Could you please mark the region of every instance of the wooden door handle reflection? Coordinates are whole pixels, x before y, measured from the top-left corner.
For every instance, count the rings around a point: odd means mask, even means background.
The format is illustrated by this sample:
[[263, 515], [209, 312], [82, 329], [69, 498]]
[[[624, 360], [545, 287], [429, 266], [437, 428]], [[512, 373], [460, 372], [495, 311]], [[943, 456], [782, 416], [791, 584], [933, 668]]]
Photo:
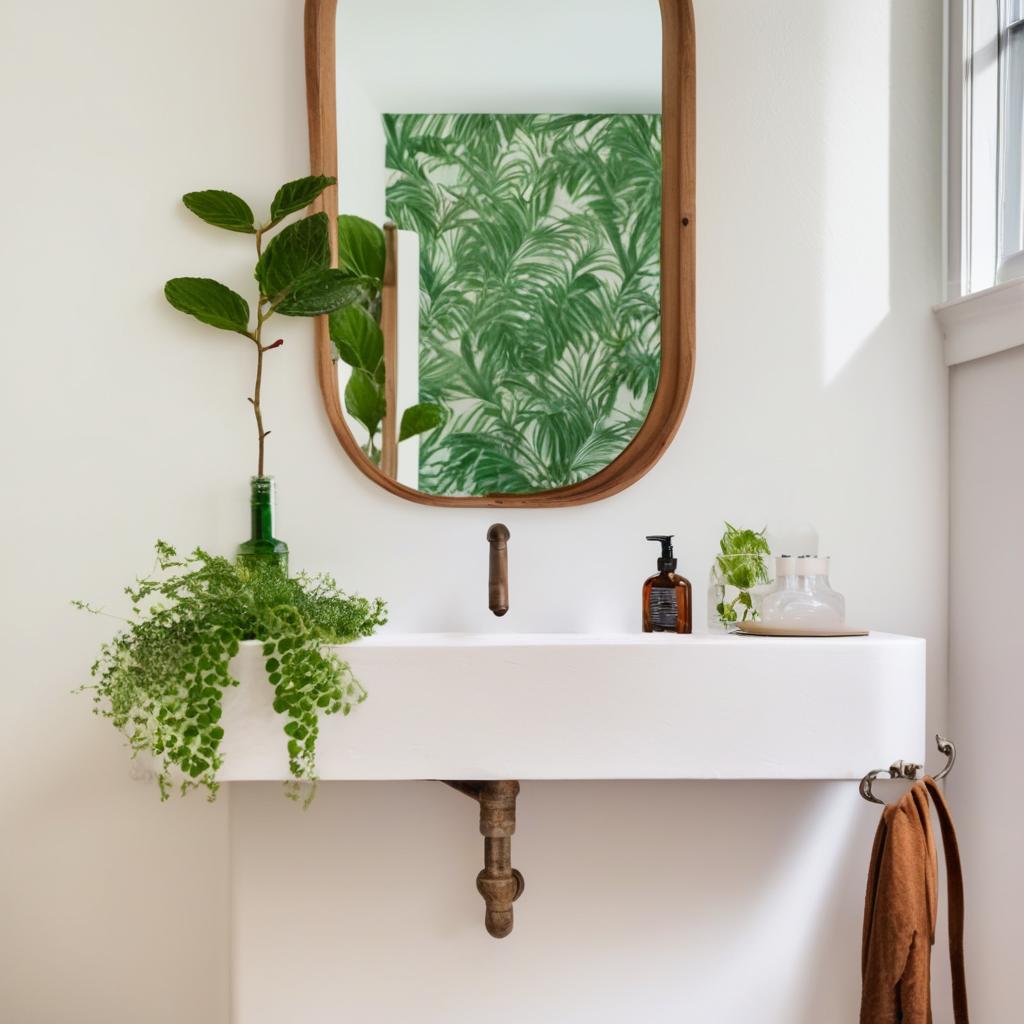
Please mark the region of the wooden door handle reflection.
[[509, 608], [508, 575], [507, 542], [511, 533], [504, 524], [498, 523], [491, 526], [486, 534], [490, 546], [489, 565], [488, 597], [490, 610], [498, 617], [505, 615]]

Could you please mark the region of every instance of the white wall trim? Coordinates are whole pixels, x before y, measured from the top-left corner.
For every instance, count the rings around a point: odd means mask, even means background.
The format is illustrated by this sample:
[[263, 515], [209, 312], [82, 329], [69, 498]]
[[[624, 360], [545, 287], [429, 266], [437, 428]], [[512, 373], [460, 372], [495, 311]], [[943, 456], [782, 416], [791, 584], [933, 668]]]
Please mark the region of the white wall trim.
[[950, 366], [986, 356], [1024, 344], [1024, 279], [1017, 279], [932, 307], [943, 331], [946, 364]]

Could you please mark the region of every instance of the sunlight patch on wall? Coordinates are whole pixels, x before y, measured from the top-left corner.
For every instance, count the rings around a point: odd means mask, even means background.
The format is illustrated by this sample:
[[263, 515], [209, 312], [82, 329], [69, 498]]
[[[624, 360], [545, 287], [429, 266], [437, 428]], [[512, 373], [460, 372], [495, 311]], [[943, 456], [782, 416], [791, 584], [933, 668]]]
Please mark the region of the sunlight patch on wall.
[[825, 90], [823, 205], [824, 209], [823, 326], [822, 382], [826, 387], [837, 378], [889, 313], [890, 187], [890, 14], [888, 4], [829, 3], [825, 31], [828, 75]]

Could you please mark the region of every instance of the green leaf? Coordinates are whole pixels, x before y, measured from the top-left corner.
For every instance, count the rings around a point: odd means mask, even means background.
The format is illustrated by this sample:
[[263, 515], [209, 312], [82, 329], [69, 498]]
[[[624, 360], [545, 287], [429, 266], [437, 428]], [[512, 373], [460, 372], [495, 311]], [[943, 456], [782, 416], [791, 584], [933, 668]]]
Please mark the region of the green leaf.
[[351, 305], [331, 313], [329, 319], [330, 336], [340, 358], [350, 366], [365, 370], [373, 374], [382, 363], [384, 338], [381, 329], [374, 319], [359, 306]]
[[198, 319], [211, 326], [244, 334], [248, 333], [249, 308], [245, 300], [230, 288], [212, 279], [183, 277], [170, 280], [165, 284], [164, 293], [167, 300], [173, 307]]
[[385, 401], [383, 391], [366, 371], [356, 368], [352, 372], [345, 390], [345, 405], [348, 412], [366, 428], [371, 437], [376, 433], [385, 413]]
[[288, 226], [275, 236], [261, 257], [256, 267], [255, 274], [263, 295], [276, 304], [286, 295], [301, 284], [305, 277], [321, 270], [328, 269], [330, 259], [327, 215], [320, 213], [302, 219]]
[[309, 273], [303, 276], [286, 296], [276, 307], [276, 311], [289, 316], [316, 316], [349, 306], [361, 297], [363, 290], [342, 272], [334, 269], [324, 268]]
[[383, 230], [368, 220], [352, 215], [338, 216], [339, 268], [353, 276], [371, 280], [379, 287], [383, 279], [386, 259], [385, 238]]
[[400, 429], [399, 442], [403, 441], [411, 437], [433, 429], [443, 424], [447, 417], [444, 407], [431, 403], [420, 403], [407, 408], [402, 415]]
[[726, 529], [720, 541], [721, 550], [725, 554], [769, 553], [770, 549], [766, 537], [766, 527], [760, 531], [737, 528], [726, 521]]
[[181, 199], [188, 209], [207, 223], [232, 231], [251, 234], [255, 233], [254, 214], [246, 202], [232, 193], [221, 190], [205, 190], [185, 194]]
[[766, 538], [766, 528], [759, 531], [737, 528], [726, 521], [725, 531], [720, 541], [721, 554], [716, 558], [725, 582], [740, 589], [747, 589], [761, 583], [767, 583], [769, 579], [767, 560], [770, 548]]
[[336, 183], [336, 177], [318, 176], [304, 177], [287, 183], [278, 190], [271, 204], [271, 219], [274, 224], [287, 216], [305, 208], [328, 187]]

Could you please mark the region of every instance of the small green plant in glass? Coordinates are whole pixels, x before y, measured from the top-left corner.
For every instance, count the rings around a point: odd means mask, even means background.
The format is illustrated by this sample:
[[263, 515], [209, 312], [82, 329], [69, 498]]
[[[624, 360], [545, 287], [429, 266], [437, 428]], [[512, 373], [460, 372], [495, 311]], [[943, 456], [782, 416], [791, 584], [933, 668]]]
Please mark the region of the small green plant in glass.
[[766, 528], [759, 531], [738, 528], [727, 522], [719, 543], [720, 551], [716, 556], [710, 573], [708, 621], [711, 628], [734, 630], [738, 622], [758, 620], [758, 589], [770, 582], [769, 563], [770, 548], [766, 536]]

